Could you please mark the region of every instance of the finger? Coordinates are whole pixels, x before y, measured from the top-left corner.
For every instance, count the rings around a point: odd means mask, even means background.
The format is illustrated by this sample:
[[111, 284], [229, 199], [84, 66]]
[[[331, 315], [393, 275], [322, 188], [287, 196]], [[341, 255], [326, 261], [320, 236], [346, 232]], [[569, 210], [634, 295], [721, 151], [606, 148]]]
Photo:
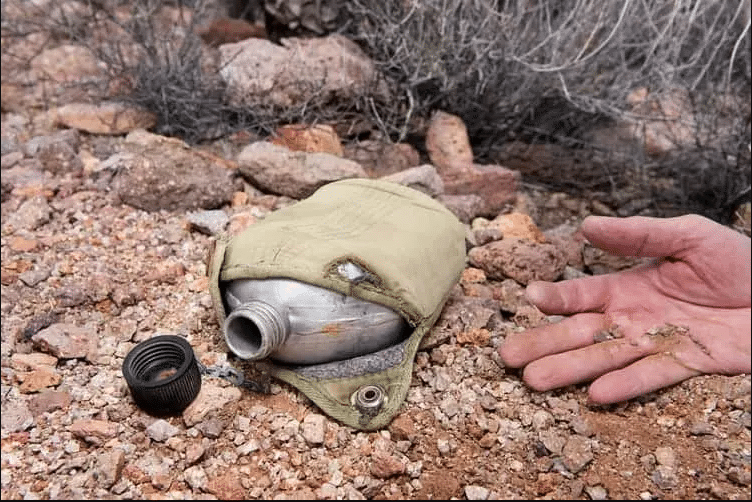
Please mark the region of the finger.
[[499, 348], [499, 355], [506, 366], [515, 368], [523, 366], [534, 360], [542, 357], [583, 347], [593, 343], [593, 334], [598, 331], [607, 328], [608, 321], [604, 315], [587, 313], [574, 316], [553, 324], [537, 327], [518, 333], [508, 334], [504, 342]]
[[623, 367], [632, 362], [650, 353], [654, 345], [647, 336], [636, 340], [625, 339], [618, 339], [599, 343], [579, 349], [549, 356], [533, 361], [525, 367], [523, 374], [524, 381], [535, 390], [543, 391], [591, 380], [601, 375]]
[[593, 403], [606, 404], [624, 401], [680, 382], [701, 373], [682, 364], [670, 354], [656, 354], [641, 359], [626, 367], [603, 375], [592, 383], [589, 389], [589, 398]]
[[590, 243], [597, 247], [618, 255], [641, 257], [662, 257], [682, 255], [687, 250], [695, 246], [702, 233], [702, 229], [711, 221], [697, 215], [686, 215], [673, 218], [656, 218], [637, 216], [622, 218], [595, 216], [589, 216], [583, 221], [581, 230]]
[[546, 314], [558, 314], [565, 315], [583, 312], [603, 312], [611, 299], [613, 284], [613, 277], [609, 275], [600, 275], [553, 283], [538, 281], [530, 283], [526, 290], [527, 299]]

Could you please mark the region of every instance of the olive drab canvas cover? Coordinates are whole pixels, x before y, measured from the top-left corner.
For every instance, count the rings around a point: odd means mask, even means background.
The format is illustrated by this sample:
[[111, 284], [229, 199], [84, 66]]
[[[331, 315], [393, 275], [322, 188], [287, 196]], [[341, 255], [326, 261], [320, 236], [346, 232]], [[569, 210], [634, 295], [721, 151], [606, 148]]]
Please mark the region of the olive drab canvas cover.
[[[223, 283], [237, 279], [291, 278], [389, 307], [400, 313], [410, 324], [412, 332], [403, 342], [377, 352], [340, 361], [304, 366], [285, 365], [269, 359], [255, 363], [263, 370], [299, 389], [328, 415], [357, 429], [372, 430], [386, 426], [397, 412], [406, 395], [411, 378], [414, 357], [421, 340], [437, 319], [453, 285], [457, 282], [465, 266], [465, 230], [459, 220], [441, 204], [421, 192], [389, 182], [364, 179], [350, 179], [327, 184], [303, 201], [272, 213], [235, 236], [221, 236], [215, 243], [208, 270], [212, 300], [221, 326], [228, 312], [223, 299]], [[352, 281], [338, 271], [338, 266], [350, 262], [367, 272], [364, 278]]]

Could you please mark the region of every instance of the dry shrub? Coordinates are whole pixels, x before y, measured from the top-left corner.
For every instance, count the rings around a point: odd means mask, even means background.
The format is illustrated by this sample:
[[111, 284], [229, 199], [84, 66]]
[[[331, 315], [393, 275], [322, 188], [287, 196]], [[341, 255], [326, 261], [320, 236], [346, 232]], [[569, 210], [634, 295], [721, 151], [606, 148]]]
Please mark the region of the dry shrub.
[[399, 85], [403, 95], [402, 109], [385, 110], [391, 133], [400, 133], [413, 114], [440, 107], [461, 115], [476, 139], [492, 134], [508, 140], [510, 136], [565, 138], [587, 117], [620, 117], [629, 111], [626, 97], [636, 88], [646, 87], [653, 93], [669, 92], [675, 88], [714, 93], [749, 93], [750, 75], [749, 17], [743, 11], [746, 1], [695, 0], [661, 1], [635, 0], [537, 0], [500, 1], [478, 0], [386, 0], [379, 2], [352, 0], [345, 3], [350, 19], [344, 31], [362, 44]]
[[[391, 80], [396, 98], [386, 102], [367, 95], [336, 101], [315, 98], [298, 107], [282, 109], [269, 106], [239, 107], [229, 104], [222, 79], [195, 33], [198, 24], [227, 8], [226, 0], [68, 0], [4, 0], [2, 24], [3, 40], [36, 32], [86, 45], [106, 65], [110, 78], [101, 91], [107, 98], [118, 92], [122, 99], [155, 111], [159, 118], [156, 133], [175, 135], [192, 142], [215, 138], [241, 128], [267, 133], [282, 123], [346, 122], [366, 113], [391, 140], [421, 139], [425, 121], [436, 108], [459, 115], [466, 123], [478, 161], [494, 161], [510, 141], [552, 144], [578, 150], [594, 161], [588, 173], [556, 168], [525, 181], [593, 196], [594, 187], [617, 207], [626, 199], [642, 195], [649, 203], [633, 210], [664, 214], [674, 211], [696, 211], [721, 220], [750, 190], [750, 0], [351, 0], [339, 2], [344, 23], [338, 30], [358, 42]], [[643, 150], [619, 152], [592, 141], [592, 130], [640, 118], [627, 97], [641, 87], [658, 99], [680, 90], [690, 96], [697, 133], [692, 142], [661, 158], [647, 157]], [[165, 25], [160, 16], [166, 4], [175, 9], [190, 4], [192, 13]], [[747, 104], [728, 116], [713, 104], [727, 96], [740, 97]], [[15, 7], [15, 16], [5, 16], [11, 5]]]
[[[397, 84], [401, 101], [374, 106], [387, 134], [396, 139], [406, 138], [419, 126], [414, 117], [427, 117], [436, 107], [461, 116], [468, 128], [477, 158], [489, 160], [512, 139], [533, 143], [556, 143], [584, 149], [602, 150], [601, 146], [587, 141], [589, 131], [621, 120], [638, 119], [627, 98], [636, 89], [644, 87], [654, 96], [669, 95], [679, 89], [691, 95], [704, 131], [713, 133], [722, 113], [703, 105], [719, 96], [734, 95], [749, 103], [750, 71], [750, 9], [748, 0], [511, 0], [507, 1], [471, 0], [351, 0], [345, 4], [350, 18], [344, 32], [359, 42]], [[733, 116], [723, 139], [699, 134], [690, 149], [657, 161], [639, 154], [614, 170], [608, 168], [609, 176], [623, 177], [611, 185], [619, 189], [639, 171], [649, 180], [663, 177], [674, 178], [683, 195], [654, 193], [656, 213], [664, 203], [683, 205], [683, 210], [700, 210], [717, 218], [749, 184], [749, 107]], [[553, 188], [572, 187], [572, 181], [550, 177], [541, 181]], [[598, 155], [605, 162], [625, 161], [602, 151]], [[713, 167], [705, 170], [699, 160], [711, 158]], [[649, 184], [639, 188], [646, 193], [655, 192]], [[557, 175], [577, 178], [578, 173], [566, 172]]]
[[[358, 115], [366, 102], [358, 98], [350, 102], [333, 102], [328, 98], [316, 95], [305, 103], [295, 107], [283, 108], [271, 105], [243, 106], [234, 105], [228, 98], [225, 83], [220, 76], [216, 49], [203, 45], [197, 33], [199, 27], [217, 17], [226, 15], [225, 0], [68, 0], [58, 6], [54, 0], [6, 0], [3, 4], [3, 37], [14, 40], [40, 33], [52, 43], [71, 42], [87, 47], [98, 60], [104, 63], [108, 76], [92, 93], [103, 99], [115, 99], [151, 110], [158, 116], [154, 132], [180, 138], [190, 143], [213, 140], [239, 130], [247, 130], [269, 135], [279, 124], [304, 122], [339, 121]], [[5, 3], [11, 5], [12, 16], [5, 17]], [[46, 11], [52, 6], [53, 15]]]

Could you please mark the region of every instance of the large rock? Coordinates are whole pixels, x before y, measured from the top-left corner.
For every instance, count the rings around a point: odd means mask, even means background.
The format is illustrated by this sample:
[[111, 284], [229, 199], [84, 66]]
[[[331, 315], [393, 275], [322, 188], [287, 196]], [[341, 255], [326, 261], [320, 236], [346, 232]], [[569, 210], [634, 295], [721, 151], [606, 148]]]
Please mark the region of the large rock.
[[271, 141], [271, 143], [289, 148], [291, 150], [311, 153], [316, 152], [327, 153], [341, 157], [343, 156], [343, 148], [338, 135], [333, 127], [328, 125], [322, 124], [314, 125], [309, 127], [303, 125], [292, 124], [279, 127], [275, 132], [275, 136]]
[[355, 43], [340, 35], [331, 35], [326, 37], [305, 39], [285, 38], [280, 46], [264, 39], [251, 38], [234, 44], [220, 45], [220, 74], [227, 84], [230, 101], [238, 106], [271, 105], [289, 107], [302, 104], [314, 98], [326, 100], [331, 99], [348, 99], [365, 94], [375, 94], [384, 99], [389, 98], [386, 83], [376, 70], [374, 64]]
[[242, 19], [238, 19], [223, 17], [213, 20], [210, 24], [198, 27], [196, 32], [207, 45], [214, 47], [229, 43], [236, 43], [251, 38], [267, 38], [266, 30], [263, 26], [252, 24]]
[[365, 178], [366, 174], [362, 167], [355, 162], [325, 153], [309, 153], [292, 151], [285, 147], [266, 142], [256, 142], [244, 148], [238, 156], [237, 161], [239, 170], [252, 184], [265, 191], [300, 199], [307, 197], [320, 187], [330, 182], [350, 178]]
[[374, 140], [364, 140], [344, 146], [344, 157], [360, 164], [371, 177], [378, 177], [393, 174], [420, 165], [420, 155], [414, 147], [407, 143], [391, 143]]
[[63, 323], [56, 323], [37, 332], [32, 338], [33, 344], [41, 350], [47, 352], [60, 359], [65, 359], [84, 358], [95, 350], [97, 346], [98, 334], [90, 328], [76, 326], [71, 324]]
[[447, 172], [466, 167], [473, 163], [473, 154], [465, 125], [459, 117], [438, 110], [432, 117], [426, 135], [426, 147], [431, 161], [442, 175]]
[[388, 181], [409, 187], [427, 194], [433, 197], [443, 194], [444, 190], [443, 182], [433, 165], [425, 164], [424, 165], [411, 168], [379, 178], [382, 180]]
[[80, 82], [88, 78], [104, 76], [104, 65], [99, 62], [89, 48], [79, 45], [65, 44], [54, 48], [46, 49], [32, 59], [30, 65], [32, 70], [42, 79], [49, 79], [61, 83], [69, 83]]
[[214, 209], [230, 202], [235, 191], [234, 182], [235, 171], [229, 163], [223, 159], [192, 149], [182, 142], [148, 140], [145, 144], [127, 142], [125, 151], [114, 155], [102, 163], [100, 170], [111, 174], [110, 187], [123, 203], [148, 211], [168, 210], [173, 211], [183, 211], [201, 209]]
[[40, 161], [34, 157], [30, 159], [23, 159], [11, 167], [2, 169], [2, 184], [4, 188], [7, 187], [13, 193], [26, 196], [41, 195], [52, 196], [55, 189], [59, 186], [59, 182], [50, 171], [45, 170]]
[[520, 172], [496, 165], [479, 165], [473, 163], [473, 154], [465, 125], [459, 117], [438, 110], [432, 117], [426, 136], [426, 145], [431, 161], [443, 179], [445, 195], [478, 195], [484, 200], [479, 215], [496, 216], [505, 205], [514, 202], [517, 197], [517, 185], [520, 179]]
[[31, 157], [35, 157], [47, 171], [56, 174], [78, 173], [84, 168], [83, 164], [78, 154], [80, 143], [80, 136], [77, 130], [64, 130], [48, 136], [37, 136], [29, 140], [25, 145], [26, 154]]
[[[60, 103], [90, 100], [95, 92], [101, 93], [101, 86], [94, 92], [95, 84], [103, 83], [101, 78], [106, 76], [106, 67], [98, 62], [91, 50], [84, 46], [62, 43], [64, 40], [51, 41], [49, 30], [30, 30], [20, 29], [12, 36], [4, 36], [1, 59], [3, 75], [1, 100], [3, 113], [10, 111], [27, 115], [32, 110], [45, 110]], [[2, 13], [3, 22], [20, 28], [19, 22], [44, 23], [48, 26], [63, 26], [63, 22], [36, 16], [43, 13], [42, 7], [26, 2], [3, 2]], [[10, 3], [24, 11], [17, 20], [6, 15]], [[67, 17], [65, 24], [70, 34], [77, 30], [70, 24], [71, 18]], [[46, 113], [35, 113], [34, 122], [39, 123]]]
[[499, 240], [502, 238], [515, 238], [526, 239], [533, 242], [542, 243], [546, 242], [546, 238], [529, 215], [516, 212], [500, 215], [489, 222], [485, 222], [479, 218], [479, 223], [473, 222], [473, 229], [476, 234], [476, 239], [480, 242], [485, 239], [479, 239], [479, 234], [490, 232], [494, 232], [498, 234], [498, 238], [489, 240]]
[[464, 223], [469, 223], [475, 218], [485, 213], [486, 204], [481, 196], [473, 194], [457, 195], [448, 195], [445, 193], [437, 197], [439, 201], [453, 213], [458, 219]]
[[553, 281], [560, 277], [568, 263], [562, 251], [552, 244], [548, 243], [537, 243], [524, 239], [510, 238], [496, 241], [471, 249], [468, 254], [470, 264], [485, 271], [489, 279], [500, 280], [511, 278], [524, 285], [534, 280]]
[[124, 134], [139, 128], [147, 129], [153, 127], [156, 123], [156, 115], [150, 111], [138, 108], [121, 103], [111, 102], [99, 103], [101, 104], [73, 103], [57, 108], [54, 113], [55, 120], [57, 124], [94, 134], [113, 135]]
[[471, 164], [442, 173], [445, 193], [449, 195], [461, 195], [474, 194], [483, 198], [484, 206], [481, 213], [491, 216], [496, 216], [505, 205], [516, 201], [517, 185], [520, 179], [520, 173], [501, 166]]

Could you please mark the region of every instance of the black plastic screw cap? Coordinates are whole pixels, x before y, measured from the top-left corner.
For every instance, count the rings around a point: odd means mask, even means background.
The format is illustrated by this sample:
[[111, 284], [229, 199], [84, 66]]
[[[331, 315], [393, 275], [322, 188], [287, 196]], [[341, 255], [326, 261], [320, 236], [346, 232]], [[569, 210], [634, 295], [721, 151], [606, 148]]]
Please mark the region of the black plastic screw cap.
[[167, 415], [180, 414], [195, 398], [201, 389], [201, 377], [196, 358], [191, 346], [184, 338], [174, 335], [158, 335], [138, 344], [126, 355], [122, 368], [123, 374], [136, 404], [145, 411], [153, 415]]

